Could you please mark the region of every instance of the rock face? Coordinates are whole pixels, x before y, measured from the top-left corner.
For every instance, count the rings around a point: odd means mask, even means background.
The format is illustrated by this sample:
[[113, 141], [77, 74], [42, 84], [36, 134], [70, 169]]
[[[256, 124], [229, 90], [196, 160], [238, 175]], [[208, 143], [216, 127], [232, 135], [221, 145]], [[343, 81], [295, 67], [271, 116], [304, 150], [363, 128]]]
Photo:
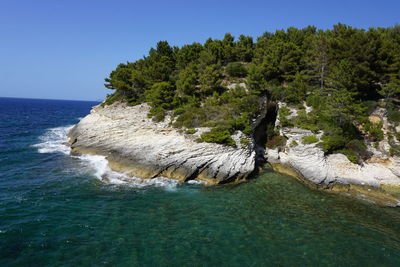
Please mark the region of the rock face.
[[[288, 138], [288, 145], [282, 151], [274, 150], [266, 150], [266, 159], [272, 164], [280, 163], [295, 170], [301, 177], [319, 186], [329, 186], [335, 184], [350, 184], [363, 185], [378, 188], [382, 185], [389, 185], [400, 186], [400, 160], [396, 157], [391, 157], [381, 158], [373, 157], [362, 165], [355, 164], [349, 161], [345, 155], [341, 154], [332, 154], [328, 156], [324, 156], [322, 149], [313, 144], [302, 144], [303, 136], [312, 135], [311, 131], [293, 128], [285, 128], [281, 130], [282, 135]], [[295, 140], [297, 145], [290, 146]]]
[[[261, 159], [271, 163], [275, 170], [297, 177], [304, 181], [317, 187], [364, 196], [370, 194], [370, 188], [380, 189], [385, 186], [400, 188], [400, 157], [391, 157], [381, 149], [374, 149], [369, 146], [372, 157], [361, 165], [350, 162], [345, 155], [341, 154], [324, 155], [322, 149], [316, 144], [306, 144], [302, 141], [305, 136], [314, 135], [311, 131], [302, 129], [281, 127], [278, 118], [274, 125], [287, 140], [286, 146], [279, 149], [266, 149], [264, 155], [264, 148], [254, 144], [255, 137], [246, 147], [241, 148], [240, 141], [242, 133], [238, 132], [233, 137], [237, 144], [237, 148], [211, 143], [200, 143], [196, 141], [209, 128], [196, 128], [197, 132], [193, 134], [187, 134], [180, 130], [170, 126], [171, 120], [169, 116], [162, 122], [156, 123], [147, 117], [150, 107], [145, 104], [130, 107], [122, 103], [117, 103], [105, 107], [97, 106], [69, 132], [69, 142], [73, 152], [78, 153], [102, 155], [106, 157], [112, 169], [123, 172], [129, 175], [144, 178], [166, 177], [176, 179], [182, 182], [193, 180], [202, 181], [209, 185], [243, 181], [252, 174]], [[389, 195], [380, 193], [371, 197], [384, 205], [396, 206], [400, 204], [398, 200]], [[262, 121], [266, 119], [265, 114], [253, 124], [263, 126]], [[388, 141], [384, 139], [379, 147], [384, 147]], [[261, 132], [265, 132], [265, 128], [257, 126]], [[323, 133], [321, 132], [315, 136], [319, 139]], [[384, 121], [383, 115], [379, 115], [380, 119]]]
[[246, 148], [234, 148], [217, 144], [196, 142], [201, 133], [208, 130], [204, 128], [199, 128], [196, 134], [184, 134], [169, 125], [170, 120], [168, 116], [164, 122], [156, 123], [147, 117], [150, 107], [145, 104], [130, 107], [122, 103], [117, 103], [112, 105], [104, 107], [97, 106], [92, 109], [90, 114], [81, 120], [69, 133], [70, 143], [73, 152], [101, 155], [106, 156], [112, 169], [142, 178], [152, 178], [160, 176], [176, 179], [183, 182], [190, 180], [200, 180], [210, 184], [215, 184], [245, 180], [255, 170], [255, 154], [251, 145]]
[[[266, 160], [271, 163], [275, 170], [297, 177], [304, 181], [317, 186], [317, 187], [330, 189], [336, 186], [347, 186], [347, 191], [350, 186], [357, 186], [373, 188], [381, 190], [383, 188], [400, 188], [400, 158], [395, 156], [391, 156], [385, 150], [388, 145], [387, 136], [379, 144], [380, 150], [376, 149], [371, 145], [367, 145], [372, 156], [370, 159], [360, 165], [350, 162], [346, 156], [342, 154], [333, 154], [325, 156], [321, 148], [317, 146], [317, 143], [311, 144], [305, 144], [302, 139], [307, 136], [314, 135], [318, 138], [322, 137], [322, 132], [315, 134], [308, 130], [293, 128], [289, 128], [281, 127], [278, 119], [275, 127], [280, 130], [280, 135], [287, 138], [287, 145], [279, 149], [267, 149], [265, 153]], [[400, 204], [398, 200], [390, 196], [380, 195], [378, 201], [384, 204], [388, 204], [392, 206], [396, 206]], [[376, 120], [387, 121], [382, 111]], [[388, 126], [383, 123], [383, 129], [386, 135]]]

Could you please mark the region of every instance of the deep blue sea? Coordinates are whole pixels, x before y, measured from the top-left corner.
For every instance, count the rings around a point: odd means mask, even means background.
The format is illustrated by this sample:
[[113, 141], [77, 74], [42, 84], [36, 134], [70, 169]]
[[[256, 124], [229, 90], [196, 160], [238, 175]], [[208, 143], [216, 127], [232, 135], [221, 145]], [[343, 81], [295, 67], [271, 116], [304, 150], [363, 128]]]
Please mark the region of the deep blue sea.
[[[88, 113], [95, 102], [0, 98], [0, 266], [352, 266], [400, 266], [400, 209], [379, 207], [363, 201], [343, 196], [312, 190], [294, 179], [268, 170], [249, 182], [233, 186], [204, 187], [200, 184], [179, 184], [171, 180], [161, 178], [148, 182], [111, 171], [103, 157], [69, 155], [69, 148], [64, 145], [67, 130]], [[106, 171], [111, 179], [104, 183], [100, 178]]]

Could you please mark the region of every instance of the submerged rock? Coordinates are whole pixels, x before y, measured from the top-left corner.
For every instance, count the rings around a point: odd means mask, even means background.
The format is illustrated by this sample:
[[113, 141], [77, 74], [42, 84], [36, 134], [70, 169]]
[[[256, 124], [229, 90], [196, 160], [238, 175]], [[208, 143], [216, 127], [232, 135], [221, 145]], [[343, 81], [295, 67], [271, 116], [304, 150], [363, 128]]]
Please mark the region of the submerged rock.
[[244, 148], [237, 148], [211, 143], [200, 143], [196, 141], [203, 129], [194, 134], [185, 134], [169, 125], [170, 118], [166, 118], [163, 122], [156, 123], [147, 117], [150, 107], [146, 104], [134, 106], [128, 106], [123, 103], [116, 103], [105, 107], [97, 106], [92, 109], [90, 114], [81, 120], [69, 133], [69, 142], [73, 152], [78, 153], [94, 154], [106, 156], [112, 169], [142, 178], [152, 178], [160, 176], [177, 179], [182, 182], [190, 180], [197, 180], [204, 181], [208, 184], [215, 184], [245, 180], [255, 169], [255, 153], [251, 146]]

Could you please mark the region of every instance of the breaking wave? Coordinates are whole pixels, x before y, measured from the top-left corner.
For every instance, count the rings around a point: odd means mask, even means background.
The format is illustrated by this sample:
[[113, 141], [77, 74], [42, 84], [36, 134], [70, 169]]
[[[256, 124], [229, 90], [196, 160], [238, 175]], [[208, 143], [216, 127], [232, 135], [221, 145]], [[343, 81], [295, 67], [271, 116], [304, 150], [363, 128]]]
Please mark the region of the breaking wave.
[[139, 188], [149, 186], [164, 187], [170, 189], [175, 188], [179, 183], [177, 180], [170, 179], [163, 177], [159, 177], [151, 179], [142, 179], [137, 177], [131, 176], [126, 175], [126, 174], [114, 171], [108, 166], [108, 161], [104, 156], [88, 155], [75, 156], [81, 160], [88, 165], [87, 166], [95, 171], [94, 175], [100, 180], [107, 183], [114, 184], [123, 184]]
[[38, 148], [38, 152], [41, 153], [57, 153], [70, 154], [70, 149], [66, 144], [68, 140], [67, 135], [68, 131], [74, 126], [64, 126], [66, 127], [61, 127], [51, 128], [49, 129], [41, 136], [39, 138], [41, 142], [37, 144], [33, 145], [33, 146]]
[[80, 160], [80, 166], [76, 166], [76, 170], [80, 172], [88, 172], [92, 174], [100, 180], [106, 183], [117, 185], [125, 185], [140, 188], [148, 186], [159, 187], [163, 187], [167, 189], [173, 189], [180, 183], [175, 180], [163, 177], [158, 177], [151, 179], [143, 179], [126, 175], [126, 174], [114, 171], [108, 166], [108, 161], [104, 156], [92, 155], [70, 155], [71, 149], [67, 144], [68, 140], [67, 134], [73, 126], [66, 126], [64, 127], [49, 128], [43, 135], [39, 137], [40, 143], [33, 145], [33, 146], [38, 148], [38, 153], [61, 153]]

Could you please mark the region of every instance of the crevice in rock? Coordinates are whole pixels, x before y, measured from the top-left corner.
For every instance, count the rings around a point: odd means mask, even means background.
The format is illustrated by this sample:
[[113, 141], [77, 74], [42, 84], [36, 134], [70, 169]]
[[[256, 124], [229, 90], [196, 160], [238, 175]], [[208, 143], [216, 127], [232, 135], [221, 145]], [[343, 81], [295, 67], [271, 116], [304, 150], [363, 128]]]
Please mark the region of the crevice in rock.
[[158, 177], [165, 171], [169, 169], [169, 168], [173, 166], [173, 164], [170, 164], [166, 166], [160, 169], [162, 170], [159, 171], [150, 178], [152, 179]]
[[74, 138], [74, 139], [70, 144], [71, 148], [72, 148], [74, 144], [78, 141], [78, 138]]
[[187, 181], [196, 179], [199, 174], [209, 162], [207, 160], [205, 163], [197, 167], [195, 170], [190, 176], [186, 177], [185, 181], [183, 182], [189, 182]]
[[277, 111], [278, 111], [276, 103], [272, 102], [266, 102], [265, 107], [262, 113], [256, 121], [254, 125], [252, 136], [254, 141], [254, 150], [256, 154], [255, 161], [255, 171], [266, 162], [265, 156], [265, 146], [268, 140], [268, 132], [273, 131], [275, 127], [275, 123], [277, 116]]
[[220, 184], [221, 185], [235, 182], [240, 173], [241, 172], [236, 172], [235, 174], [231, 176], [227, 179], [222, 180], [217, 184]]

